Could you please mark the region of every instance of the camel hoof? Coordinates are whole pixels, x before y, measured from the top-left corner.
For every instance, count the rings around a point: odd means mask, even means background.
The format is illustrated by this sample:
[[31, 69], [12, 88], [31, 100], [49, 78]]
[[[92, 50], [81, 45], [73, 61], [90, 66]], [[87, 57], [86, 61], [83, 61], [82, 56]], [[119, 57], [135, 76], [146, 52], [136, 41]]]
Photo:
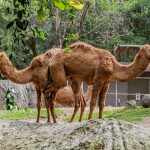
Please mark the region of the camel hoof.
[[50, 120], [47, 120], [47, 123], [51, 123]]
[[71, 120], [67, 123], [72, 123], [74, 121]]
[[57, 121], [55, 120], [52, 121], [55, 123], [57, 123]]

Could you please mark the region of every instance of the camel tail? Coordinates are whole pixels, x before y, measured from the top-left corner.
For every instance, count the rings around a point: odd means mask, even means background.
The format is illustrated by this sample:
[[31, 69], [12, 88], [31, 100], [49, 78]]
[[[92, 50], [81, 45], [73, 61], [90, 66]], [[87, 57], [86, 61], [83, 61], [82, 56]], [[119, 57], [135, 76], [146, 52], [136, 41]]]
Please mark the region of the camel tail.
[[48, 87], [48, 85], [52, 83], [52, 77], [50, 67], [48, 67], [47, 78], [47, 82], [45, 86], [43, 91], [46, 91]]
[[47, 84], [51, 84], [52, 82], [52, 77], [50, 67], [48, 67], [48, 71], [47, 78], [48, 80]]

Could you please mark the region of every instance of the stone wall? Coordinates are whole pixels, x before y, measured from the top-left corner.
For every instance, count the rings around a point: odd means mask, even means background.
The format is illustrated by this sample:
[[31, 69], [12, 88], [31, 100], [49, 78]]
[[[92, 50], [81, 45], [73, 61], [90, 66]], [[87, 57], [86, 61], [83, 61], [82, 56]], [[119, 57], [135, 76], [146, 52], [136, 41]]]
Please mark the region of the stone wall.
[[12, 87], [14, 89], [15, 93], [13, 93], [16, 102], [19, 107], [28, 107], [32, 108], [36, 106], [36, 94], [34, 86], [32, 83], [26, 84], [17, 84], [12, 82], [8, 80], [0, 80], [0, 109], [5, 109], [5, 102], [4, 98], [7, 90], [8, 90], [9, 87]]

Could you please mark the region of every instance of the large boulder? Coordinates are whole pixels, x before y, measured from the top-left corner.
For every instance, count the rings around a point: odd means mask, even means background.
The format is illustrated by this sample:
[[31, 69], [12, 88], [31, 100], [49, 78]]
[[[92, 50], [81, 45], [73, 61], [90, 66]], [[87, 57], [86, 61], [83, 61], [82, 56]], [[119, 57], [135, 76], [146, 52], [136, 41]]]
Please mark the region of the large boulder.
[[4, 129], [0, 130], [0, 149], [10, 150], [14, 149], [25, 150], [92, 150], [112, 150], [110, 149], [119, 150], [150, 150], [150, 128], [143, 128], [131, 123], [121, 121], [111, 120], [97, 120], [95, 121], [91, 120], [86, 122], [78, 123], [73, 123], [67, 124], [69, 123], [49, 124], [40, 124], [25, 122], [15, 122], [11, 123], [9, 128]]
[[142, 106], [145, 108], [149, 108], [150, 106], [150, 95], [144, 95], [142, 99]]
[[17, 102], [18, 107], [28, 107], [33, 108], [31, 107], [36, 107], [36, 94], [34, 86], [32, 83], [24, 84], [18, 84], [14, 83], [9, 80], [0, 80], [0, 109], [5, 109], [5, 100], [4, 100], [6, 93], [8, 89], [8, 88], [12, 88], [14, 91], [14, 93], [12, 93], [15, 99], [16, 104]]

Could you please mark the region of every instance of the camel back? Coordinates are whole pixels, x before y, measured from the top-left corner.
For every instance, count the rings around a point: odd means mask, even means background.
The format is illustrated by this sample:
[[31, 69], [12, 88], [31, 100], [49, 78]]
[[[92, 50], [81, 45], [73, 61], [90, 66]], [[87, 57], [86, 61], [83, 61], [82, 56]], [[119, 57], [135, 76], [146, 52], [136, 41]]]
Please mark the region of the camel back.
[[89, 44], [82, 42], [77, 42], [71, 45], [72, 52], [78, 52], [76, 51], [86, 53], [90, 53], [90, 55], [94, 53], [95, 53], [101, 56], [106, 57], [104, 56], [108, 57], [112, 57], [112, 55], [108, 50], [102, 49], [97, 48]]
[[92, 45], [82, 42], [75, 42], [77, 43], [73, 43], [70, 47], [74, 53], [75, 52], [78, 50], [85, 52], [88, 52], [92, 50], [92, 51], [95, 50], [95, 46], [94, 48]]

